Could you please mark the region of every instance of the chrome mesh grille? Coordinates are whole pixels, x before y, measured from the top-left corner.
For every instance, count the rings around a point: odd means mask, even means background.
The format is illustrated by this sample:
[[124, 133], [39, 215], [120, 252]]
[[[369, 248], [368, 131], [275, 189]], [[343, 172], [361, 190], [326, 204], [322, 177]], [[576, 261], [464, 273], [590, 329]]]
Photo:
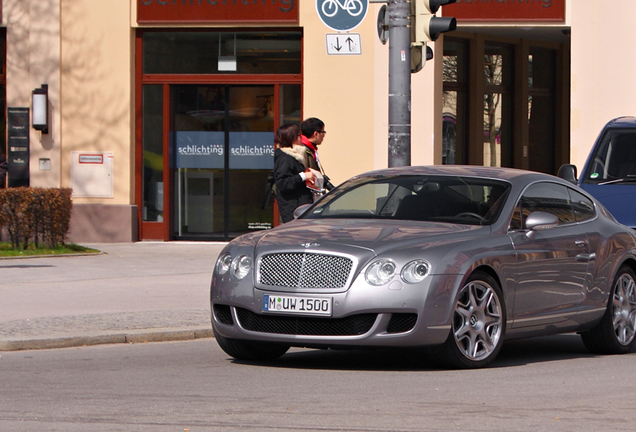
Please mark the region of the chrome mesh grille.
[[259, 283], [267, 286], [324, 289], [345, 287], [350, 273], [352, 269], [353, 263], [351, 259], [344, 257], [320, 254], [304, 253], [282, 253], [280, 254], [271, 254], [263, 256], [260, 262]]

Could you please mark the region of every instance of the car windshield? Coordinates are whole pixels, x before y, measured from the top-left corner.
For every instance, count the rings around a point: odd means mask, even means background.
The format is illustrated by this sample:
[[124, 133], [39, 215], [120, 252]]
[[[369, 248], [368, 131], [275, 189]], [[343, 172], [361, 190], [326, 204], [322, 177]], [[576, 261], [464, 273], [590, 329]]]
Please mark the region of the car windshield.
[[477, 225], [488, 225], [496, 220], [510, 188], [508, 183], [496, 180], [470, 177], [408, 175], [402, 176], [363, 177], [350, 180], [328, 194], [302, 217], [308, 219], [341, 218], [354, 218], [442, 222]]
[[596, 184], [599, 183], [611, 183], [623, 181], [636, 181], [636, 130], [632, 129], [608, 129], [602, 137], [592, 157], [592, 162], [584, 176], [583, 182]]

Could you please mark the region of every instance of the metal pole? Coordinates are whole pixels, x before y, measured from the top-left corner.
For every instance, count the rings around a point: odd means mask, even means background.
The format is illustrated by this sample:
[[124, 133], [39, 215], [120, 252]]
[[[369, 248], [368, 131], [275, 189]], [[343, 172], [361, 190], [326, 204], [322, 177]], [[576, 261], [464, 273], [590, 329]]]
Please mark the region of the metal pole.
[[410, 54], [411, 32], [410, 22], [411, 0], [389, 0], [388, 8], [389, 40], [389, 97], [388, 106], [389, 112], [388, 167], [411, 166], [411, 114], [410, 110], [411, 92], [411, 58]]

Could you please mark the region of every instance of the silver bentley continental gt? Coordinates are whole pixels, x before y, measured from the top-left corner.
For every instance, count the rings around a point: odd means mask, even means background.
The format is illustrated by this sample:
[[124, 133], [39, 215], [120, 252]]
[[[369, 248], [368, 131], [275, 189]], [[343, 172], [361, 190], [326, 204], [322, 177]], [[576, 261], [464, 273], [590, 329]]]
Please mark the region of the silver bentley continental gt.
[[506, 339], [561, 333], [579, 332], [586, 347], [594, 353], [627, 353], [635, 343], [636, 315], [636, 233], [617, 222], [606, 209], [584, 191], [557, 177], [528, 171], [470, 166], [436, 166], [383, 169], [352, 177], [313, 204], [297, 209], [297, 219], [274, 229], [247, 234], [233, 240], [222, 250], [213, 272], [210, 295], [213, 331], [221, 348], [232, 357], [244, 360], [270, 360], [280, 357], [291, 347], [331, 348], [428, 347], [447, 367], [468, 368], [484, 367], [494, 360]]

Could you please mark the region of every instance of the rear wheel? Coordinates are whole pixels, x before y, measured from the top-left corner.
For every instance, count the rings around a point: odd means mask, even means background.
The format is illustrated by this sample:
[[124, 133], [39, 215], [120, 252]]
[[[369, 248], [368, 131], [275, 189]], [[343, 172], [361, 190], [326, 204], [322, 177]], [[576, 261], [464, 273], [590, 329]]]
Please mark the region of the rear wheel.
[[460, 290], [453, 309], [453, 321], [450, 335], [442, 348], [443, 359], [453, 367], [466, 368], [478, 368], [486, 366], [495, 359], [501, 348], [503, 340], [505, 320], [505, 312], [502, 292], [497, 282], [485, 272], [477, 271], [471, 275], [464, 286]]
[[587, 349], [593, 353], [600, 354], [622, 354], [631, 351], [636, 341], [636, 275], [630, 267], [624, 265], [619, 270], [613, 284], [607, 309], [599, 324], [590, 331], [580, 334]]
[[239, 360], [258, 361], [274, 360], [285, 354], [291, 348], [287, 345], [283, 345], [237, 339], [227, 338], [221, 335], [213, 328], [214, 335], [219, 345], [225, 353]]

